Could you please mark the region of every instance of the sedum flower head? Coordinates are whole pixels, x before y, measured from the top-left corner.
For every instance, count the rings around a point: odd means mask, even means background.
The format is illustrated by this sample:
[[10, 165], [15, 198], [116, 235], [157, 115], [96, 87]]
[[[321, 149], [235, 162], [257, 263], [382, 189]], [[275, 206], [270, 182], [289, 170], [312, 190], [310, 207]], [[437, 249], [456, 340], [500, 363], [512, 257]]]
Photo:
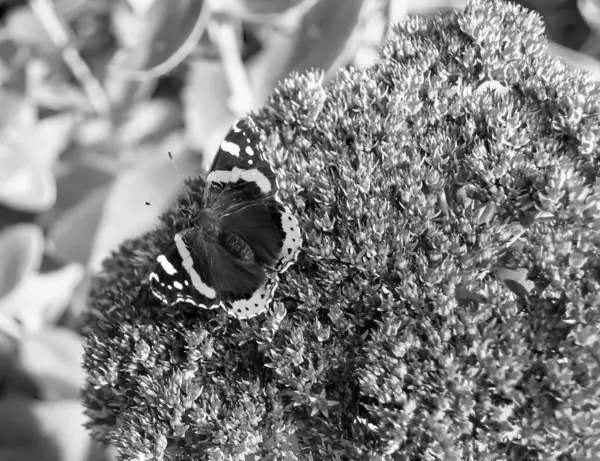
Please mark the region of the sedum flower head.
[[[159, 249], [185, 224], [178, 212], [166, 212], [160, 228], [125, 244], [106, 263], [93, 294], [84, 365], [89, 374], [84, 396], [91, 431], [97, 439], [114, 444], [123, 459], [231, 460], [253, 453], [266, 459], [388, 460], [537, 459], [590, 459], [600, 451], [598, 325], [600, 320], [599, 145], [600, 84], [585, 72], [568, 68], [547, 53], [541, 18], [509, 2], [472, 0], [464, 12], [432, 17], [412, 17], [395, 28], [376, 65], [366, 69], [344, 69], [325, 85], [318, 71], [294, 75], [279, 85], [266, 106], [254, 115], [280, 180], [281, 198], [299, 217], [305, 243], [298, 262], [283, 276], [269, 313], [241, 322], [220, 311], [155, 306], [138, 292]], [[204, 180], [194, 177], [187, 182], [191, 195], [200, 196]], [[287, 439], [294, 432], [298, 450]]]

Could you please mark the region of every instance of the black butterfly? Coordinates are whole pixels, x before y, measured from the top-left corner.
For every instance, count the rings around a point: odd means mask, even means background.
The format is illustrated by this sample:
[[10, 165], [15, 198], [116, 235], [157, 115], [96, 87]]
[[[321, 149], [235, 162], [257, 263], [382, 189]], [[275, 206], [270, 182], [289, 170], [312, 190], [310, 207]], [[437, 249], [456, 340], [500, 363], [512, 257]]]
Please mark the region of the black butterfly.
[[225, 307], [230, 314], [239, 318], [253, 317], [267, 310], [278, 283], [278, 274], [284, 272], [295, 260], [302, 244], [298, 221], [277, 197], [278, 186], [275, 174], [264, 156], [259, 134], [252, 120], [247, 116], [236, 122], [226, 135], [215, 157], [206, 180], [202, 205], [195, 202], [184, 210], [190, 225], [186, 229], [176, 234], [156, 260], [156, 265], [148, 276], [151, 294], [165, 304], [184, 302], [207, 309]]

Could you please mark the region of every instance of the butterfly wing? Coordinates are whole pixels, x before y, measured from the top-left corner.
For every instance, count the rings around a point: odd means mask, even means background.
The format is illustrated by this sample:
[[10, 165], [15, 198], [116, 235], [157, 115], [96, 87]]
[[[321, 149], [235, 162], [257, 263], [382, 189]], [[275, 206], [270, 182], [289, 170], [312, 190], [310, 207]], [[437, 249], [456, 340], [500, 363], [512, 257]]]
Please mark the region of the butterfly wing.
[[208, 309], [216, 308], [221, 305], [221, 301], [215, 289], [207, 279], [202, 277], [196, 268], [191, 254], [191, 250], [182, 233], [178, 233], [156, 259], [155, 265], [149, 276], [149, 285], [151, 294], [164, 304], [168, 305], [185, 302]]
[[296, 259], [302, 243], [298, 222], [289, 209], [283, 205], [277, 196], [278, 188], [277, 179], [269, 162], [267, 161], [257, 128], [250, 117], [244, 117], [234, 124], [225, 137], [216, 155], [207, 178], [208, 203], [212, 203], [213, 208], [221, 211], [225, 228], [238, 232], [256, 252], [258, 260], [281, 272], [285, 271]]
[[298, 221], [289, 209], [282, 204], [281, 213], [277, 215], [276, 225], [282, 236], [281, 247], [277, 255], [274, 267], [279, 273], [285, 272], [296, 260], [302, 245], [302, 238]]
[[239, 318], [252, 317], [266, 311], [278, 284], [278, 272], [283, 272], [295, 261], [302, 243], [298, 222], [289, 209], [279, 200], [277, 178], [265, 156], [259, 134], [253, 122], [248, 116], [236, 123], [227, 134], [212, 164], [207, 180], [208, 201], [221, 216], [223, 232], [234, 233], [247, 243], [259, 263], [270, 269], [265, 271], [266, 279], [257, 289], [227, 303], [229, 311]]
[[244, 191], [244, 200], [255, 200], [276, 194], [278, 189], [276, 177], [270, 164], [265, 158], [259, 133], [254, 123], [250, 117], [244, 117], [237, 121], [227, 133], [216, 154], [207, 176], [205, 192], [205, 202], [207, 206], [215, 208], [214, 203], [223, 195], [230, 191]]
[[273, 298], [274, 293], [278, 283], [278, 279], [277, 274], [270, 274], [262, 284], [257, 289], [243, 297], [229, 302], [226, 308], [229, 313], [240, 319], [245, 319], [257, 316], [267, 310]]
[[202, 213], [196, 214], [196, 222], [190, 222], [194, 227], [176, 235], [173, 242], [157, 259], [157, 263], [150, 277], [151, 292], [164, 303], [186, 302], [209, 309], [225, 305], [229, 313], [239, 318], [250, 318], [267, 310], [278, 283], [278, 272], [283, 272], [295, 261], [301, 245], [301, 237], [298, 222], [288, 208], [283, 205], [277, 196], [278, 186], [276, 177], [270, 164], [264, 156], [259, 134], [252, 120], [246, 117], [238, 121], [228, 132], [217, 153], [208, 174], [204, 195], [205, 209], [219, 220], [219, 237], [215, 239], [202, 232]]
[[266, 278], [262, 284], [250, 291], [241, 292], [239, 296], [229, 297], [226, 304], [228, 312], [239, 318], [248, 318], [253, 317], [267, 310], [278, 283], [278, 273], [286, 270], [296, 257], [301, 244], [301, 238], [297, 222], [291, 213], [280, 203], [271, 198], [269, 201], [251, 206], [244, 207], [223, 217], [221, 221], [224, 233], [233, 234], [242, 239], [251, 250], [254, 257], [261, 265], [267, 267], [264, 271]]
[[245, 258], [229, 250], [227, 244], [222, 238], [218, 241], [208, 241], [198, 235], [194, 244], [194, 264], [198, 269], [199, 276], [208, 282], [215, 290], [220, 298], [224, 301], [235, 299], [257, 289], [265, 281], [265, 271], [253, 258]]
[[225, 301], [242, 297], [258, 289], [265, 280], [264, 270], [256, 261], [237, 258], [218, 241], [208, 239], [194, 227], [175, 235], [173, 242], [157, 259], [155, 267], [149, 276], [151, 293], [165, 304], [184, 302], [208, 309], [217, 308]]

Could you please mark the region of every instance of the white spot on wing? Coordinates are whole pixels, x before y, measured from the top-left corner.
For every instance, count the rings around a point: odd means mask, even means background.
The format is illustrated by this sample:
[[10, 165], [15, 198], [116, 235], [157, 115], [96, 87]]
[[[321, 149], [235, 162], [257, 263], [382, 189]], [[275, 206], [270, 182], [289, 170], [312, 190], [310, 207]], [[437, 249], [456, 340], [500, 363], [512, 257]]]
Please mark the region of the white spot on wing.
[[207, 183], [221, 183], [236, 182], [239, 177], [236, 179], [233, 178], [233, 171], [227, 170], [216, 170], [210, 172], [207, 177]]
[[199, 293], [207, 298], [212, 299], [216, 299], [216, 291], [204, 283], [196, 271], [193, 266], [193, 260], [189, 251], [181, 235], [177, 233], [174, 238], [177, 248], [182, 259], [184, 267], [190, 276], [193, 285]]
[[194, 305], [195, 306], [206, 309], [216, 309], [223, 306], [223, 302], [205, 304], [197, 300], [190, 296], [178, 294], [173, 302], [174, 304], [182, 302]]
[[160, 292], [152, 288], [151, 289], [151, 293], [162, 302], [167, 303], [168, 303], [168, 299]]
[[177, 281], [176, 280], [173, 284], [176, 289], [181, 290], [183, 289], [183, 285], [179, 282]]
[[237, 167], [235, 167], [231, 170], [217, 170], [210, 172], [207, 178], [207, 183], [235, 183], [240, 180], [242, 180], [256, 184], [260, 191], [267, 194], [271, 191], [271, 184], [268, 178], [256, 168], [244, 170]]
[[247, 155], [252, 156], [254, 155], [254, 152], [252, 148], [250, 147], [252, 146], [247, 146], [245, 150]]
[[234, 156], [239, 157], [240, 152], [240, 148], [237, 144], [227, 141], [223, 141], [221, 144], [220, 148], [224, 151]]
[[284, 207], [281, 217], [283, 229], [286, 235], [276, 263], [276, 268], [279, 272], [283, 272], [289, 268], [296, 260], [302, 244], [302, 238], [298, 221], [288, 208]]
[[173, 265], [169, 262], [165, 256], [161, 254], [157, 258], [157, 260], [168, 275], [173, 275], [178, 272], [177, 271]]

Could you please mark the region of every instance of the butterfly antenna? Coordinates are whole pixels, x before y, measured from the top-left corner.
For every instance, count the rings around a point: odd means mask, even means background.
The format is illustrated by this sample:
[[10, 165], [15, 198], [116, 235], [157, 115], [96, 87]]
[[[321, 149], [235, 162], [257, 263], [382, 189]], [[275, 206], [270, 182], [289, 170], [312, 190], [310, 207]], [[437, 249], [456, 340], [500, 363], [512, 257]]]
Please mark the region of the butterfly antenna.
[[163, 208], [179, 208], [179, 206], [169, 205], [156, 205], [151, 203], [147, 201], [145, 201], [144, 204], [148, 206], [157, 206]]
[[180, 174], [175, 163], [171, 153], [169, 150], [168, 154], [174, 169], [178, 177], [180, 184], [186, 195], [188, 199], [190, 206], [192, 206], [192, 201], [185, 187]]

